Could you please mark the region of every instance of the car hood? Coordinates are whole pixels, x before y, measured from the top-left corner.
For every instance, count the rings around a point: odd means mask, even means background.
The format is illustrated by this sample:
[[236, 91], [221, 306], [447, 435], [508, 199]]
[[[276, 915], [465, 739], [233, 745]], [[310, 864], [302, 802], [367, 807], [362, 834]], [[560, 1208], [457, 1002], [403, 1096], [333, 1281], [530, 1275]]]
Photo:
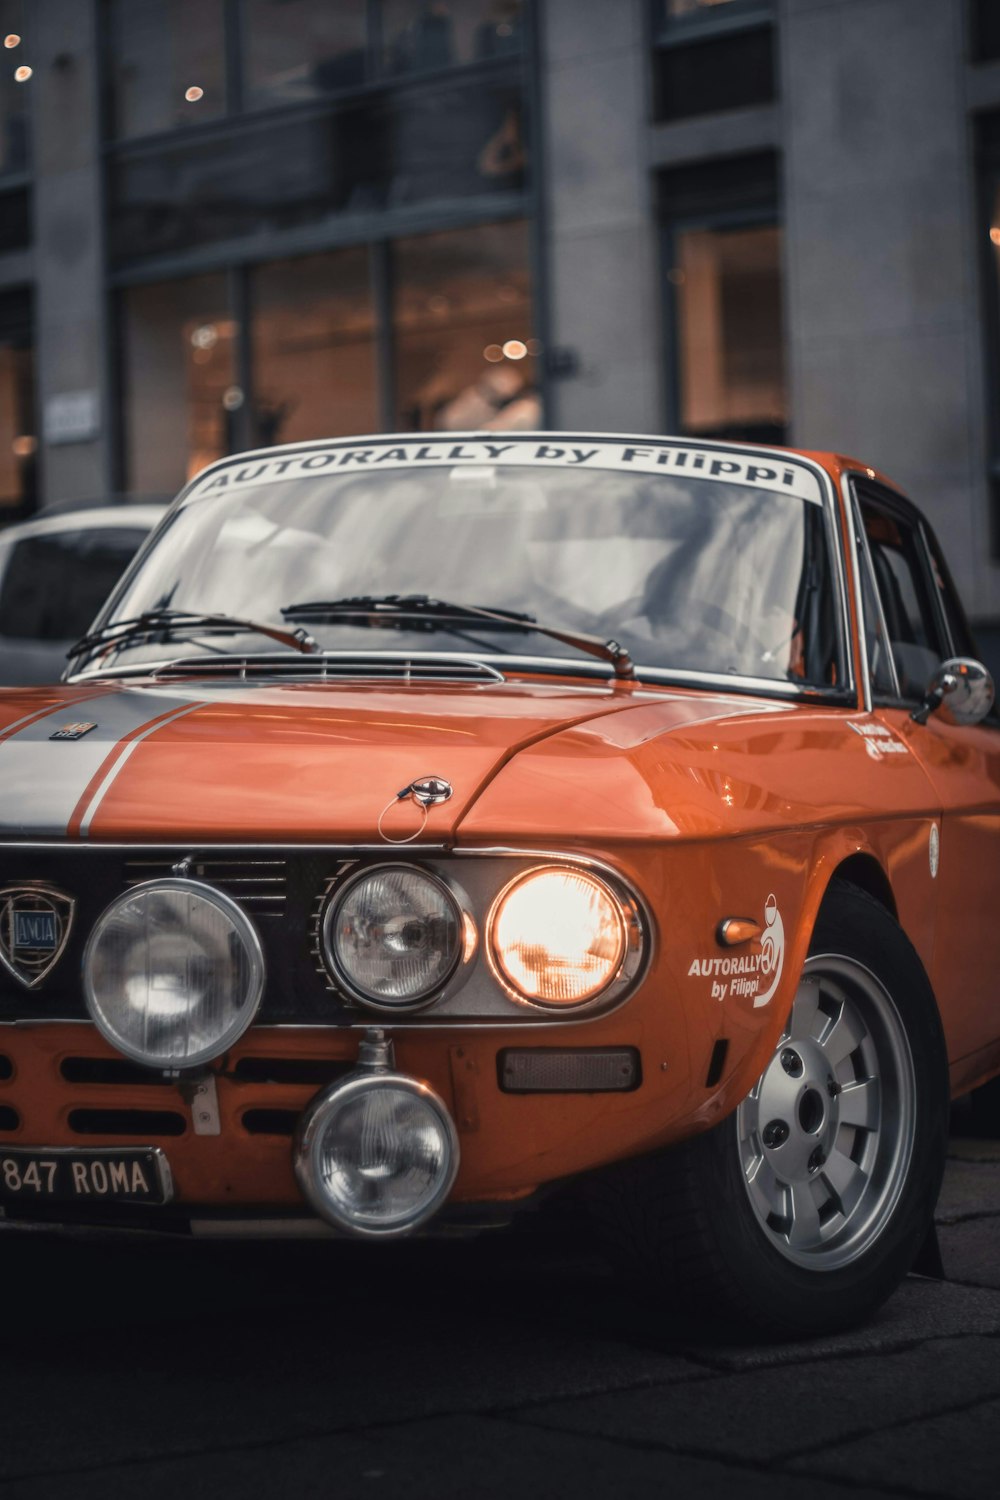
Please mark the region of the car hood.
[[[0, 831], [8, 836], [123, 840], [367, 842], [383, 837], [437, 842], [451, 839], [476, 799], [518, 753], [568, 730], [643, 706], [656, 712], [658, 732], [747, 712], [747, 701], [707, 694], [657, 693], [632, 685], [548, 681], [477, 684], [170, 684], [103, 683], [0, 692]], [[452, 799], [423, 813], [410, 799], [397, 800], [400, 790], [424, 776], [442, 777], [453, 786]]]

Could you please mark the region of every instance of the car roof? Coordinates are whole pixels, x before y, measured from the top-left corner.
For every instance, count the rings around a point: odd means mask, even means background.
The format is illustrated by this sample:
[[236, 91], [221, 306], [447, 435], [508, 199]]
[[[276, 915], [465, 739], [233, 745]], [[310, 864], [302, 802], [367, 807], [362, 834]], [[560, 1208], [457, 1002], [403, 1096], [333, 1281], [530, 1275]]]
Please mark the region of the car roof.
[[136, 504], [127, 506], [105, 506], [62, 513], [56, 516], [38, 517], [0, 530], [0, 544], [32, 537], [94, 529], [130, 527], [149, 530], [161, 519], [166, 509], [165, 505]]

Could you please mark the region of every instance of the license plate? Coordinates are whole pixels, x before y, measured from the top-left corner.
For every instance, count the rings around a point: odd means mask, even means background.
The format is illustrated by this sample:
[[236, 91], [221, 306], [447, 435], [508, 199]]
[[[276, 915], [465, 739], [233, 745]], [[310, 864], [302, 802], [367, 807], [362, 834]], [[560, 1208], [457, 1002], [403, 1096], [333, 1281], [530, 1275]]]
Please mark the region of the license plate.
[[0, 1201], [21, 1204], [36, 1202], [89, 1204], [130, 1202], [155, 1205], [167, 1203], [172, 1195], [170, 1171], [165, 1155], [159, 1148], [91, 1149], [63, 1148], [38, 1149], [0, 1148]]

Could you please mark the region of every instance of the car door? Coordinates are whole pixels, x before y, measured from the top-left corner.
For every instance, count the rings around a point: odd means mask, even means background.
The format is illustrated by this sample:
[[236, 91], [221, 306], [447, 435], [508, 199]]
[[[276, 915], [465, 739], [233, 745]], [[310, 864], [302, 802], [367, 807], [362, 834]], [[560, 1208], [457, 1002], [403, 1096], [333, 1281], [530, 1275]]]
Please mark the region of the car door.
[[955, 1086], [976, 1081], [976, 1053], [1000, 1040], [1000, 1006], [997, 1002], [997, 976], [1000, 969], [1000, 720], [994, 714], [978, 725], [953, 725], [933, 711], [922, 724], [913, 720], [933, 671], [948, 657], [977, 655], [938, 542], [916, 511], [900, 495], [857, 479], [854, 485], [868, 589], [876, 592], [880, 617], [876, 631], [869, 630], [869, 656], [875, 658], [872, 683], [874, 713], [920, 758], [937, 794], [941, 811], [939, 848], [928, 850], [929, 873], [936, 883], [938, 908], [932, 979], [945, 1019]]

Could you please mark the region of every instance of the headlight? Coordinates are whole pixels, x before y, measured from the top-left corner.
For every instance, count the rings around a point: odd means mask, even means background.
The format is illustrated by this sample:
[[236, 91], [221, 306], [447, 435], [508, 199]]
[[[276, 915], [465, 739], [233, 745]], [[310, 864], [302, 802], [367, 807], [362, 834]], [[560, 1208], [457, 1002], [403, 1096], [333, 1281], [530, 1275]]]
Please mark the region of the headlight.
[[264, 965], [260, 943], [253, 925], [235, 902], [210, 886], [186, 879], [164, 879], [137, 886], [114, 901], [98, 920], [88, 943], [84, 961], [85, 994], [89, 1012], [105, 1038], [126, 1056], [153, 1067], [189, 1069], [220, 1055], [247, 1029], [254, 1017], [263, 991]]
[[330, 1222], [355, 1234], [389, 1236], [409, 1232], [432, 1215], [447, 1197], [458, 1171], [459, 1149], [456, 1129], [441, 1100], [426, 1084], [396, 1073], [355, 1074], [318, 1097], [302, 1117], [296, 1145], [295, 1168], [302, 1190], [319, 1213]]
[[583, 870], [551, 867], [532, 871], [513, 881], [499, 896], [490, 918], [489, 951], [500, 978], [517, 998], [542, 1006], [558, 1009], [584, 1004], [604, 991], [620, 972], [628, 947], [626, 916], [618, 899], [604, 882]]
[[330, 904], [323, 920], [323, 947], [334, 973], [357, 999], [379, 1008], [401, 1010], [417, 1005], [439, 992], [455, 970], [463, 948], [463, 917], [453, 896], [440, 881], [412, 867], [383, 866], [358, 874]]

